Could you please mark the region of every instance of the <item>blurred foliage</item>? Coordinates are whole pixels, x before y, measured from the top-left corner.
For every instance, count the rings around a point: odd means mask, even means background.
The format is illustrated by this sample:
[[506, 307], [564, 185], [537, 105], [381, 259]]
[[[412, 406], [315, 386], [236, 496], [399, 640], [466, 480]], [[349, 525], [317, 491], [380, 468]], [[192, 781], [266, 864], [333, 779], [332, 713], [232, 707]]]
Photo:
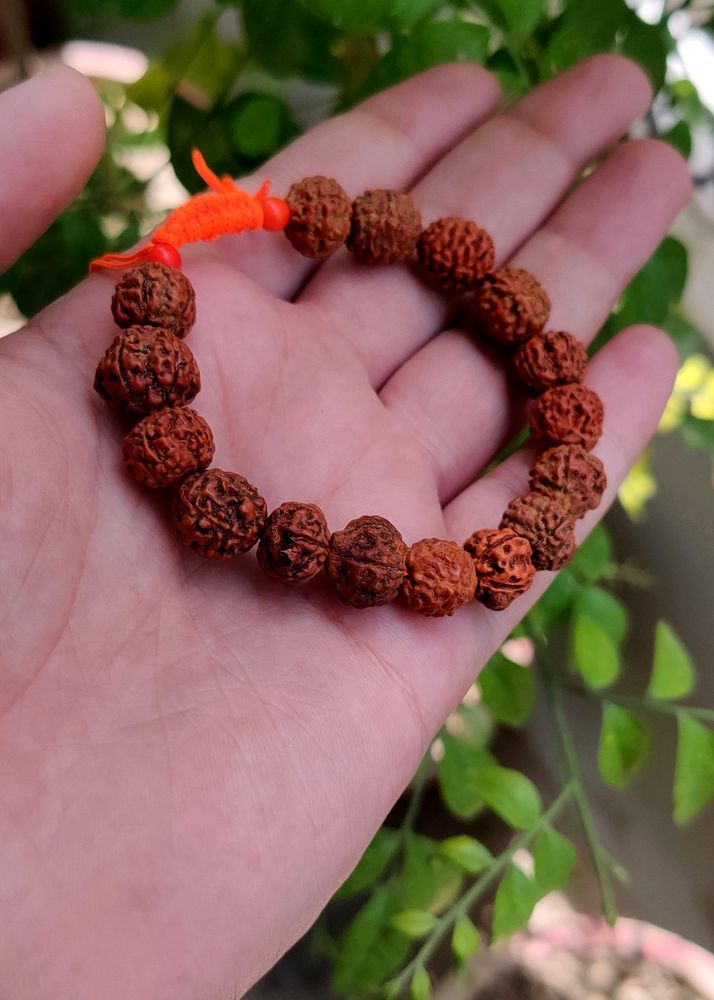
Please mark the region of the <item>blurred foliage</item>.
[[[598, 762], [603, 780], [616, 788], [628, 785], [645, 765], [651, 743], [648, 716], [665, 713], [677, 723], [678, 748], [672, 776], [674, 820], [691, 821], [714, 797], [714, 711], [682, 705], [695, 686], [696, 668], [670, 624], [659, 621], [653, 639], [652, 675], [647, 690], [638, 697], [616, 691], [625, 663], [630, 616], [621, 594], [633, 572], [617, 563], [606, 527], [597, 528], [483, 672], [427, 754], [414, 780], [402, 823], [381, 828], [312, 935], [315, 947], [331, 958], [335, 990], [354, 996], [403, 996], [424, 1000], [430, 995], [429, 961], [441, 943], [449, 942], [456, 967], [468, 960], [484, 939], [505, 937], [523, 925], [540, 897], [566, 885], [575, 860], [574, 846], [552, 826], [564, 808], [577, 810], [601, 889], [604, 914], [615, 916], [611, 882], [623, 874], [598, 841], [563, 701], [570, 690], [603, 710]], [[508, 97], [516, 97], [592, 52], [619, 51], [642, 63], [657, 93], [648, 127], [689, 157], [696, 130], [713, 122], [691, 81], [666, 77], [667, 61], [674, 48], [670, 19], [693, 6], [687, 1], [663, 4], [659, 23], [646, 23], [621, 0], [250, 0], [210, 0], [194, 24], [159, 56], [151, 55], [145, 75], [129, 87], [97, 80], [108, 118], [108, 149], [82, 195], [0, 281], [28, 317], [83, 278], [90, 257], [128, 247], [162, 218], [151, 197], [153, 176], [170, 168], [189, 193], [200, 188], [188, 156], [196, 143], [217, 172], [250, 173], [306, 126], [427, 67], [457, 59], [486, 65], [498, 76]], [[596, 340], [594, 351], [631, 322], [649, 322], [666, 328], [679, 350], [683, 365], [659, 430], [680, 433], [687, 444], [714, 454], [714, 370], [680, 304], [687, 277], [687, 251], [679, 241], [669, 236], [624, 292]], [[530, 778], [500, 764], [491, 746], [496, 725], [525, 726], [539, 689], [551, 708], [565, 775], [562, 790], [546, 808]], [[63, 0], [70, 28], [82, 35], [86, 24], [126, 18], [136, 20], [136, 44], [142, 45], [142, 23], [172, 14], [177, 0]], [[445, 808], [461, 832], [438, 840], [415, 833], [426, 783], [436, 782]], [[620, 491], [620, 501], [632, 517], [641, 517], [656, 487], [648, 451], [639, 459]], [[472, 833], [486, 813], [514, 832], [505, 850], [494, 856]], [[350, 913], [346, 928], [333, 935], [330, 915]], [[481, 903], [493, 899], [492, 919], [486, 921]], [[526, 847], [533, 858], [530, 868], [521, 863]]]

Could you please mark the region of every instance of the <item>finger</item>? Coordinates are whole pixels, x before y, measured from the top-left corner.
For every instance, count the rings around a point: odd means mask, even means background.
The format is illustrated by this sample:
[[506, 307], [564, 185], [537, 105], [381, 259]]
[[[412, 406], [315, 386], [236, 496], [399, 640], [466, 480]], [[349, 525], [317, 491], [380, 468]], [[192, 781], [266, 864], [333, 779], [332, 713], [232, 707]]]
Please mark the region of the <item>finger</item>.
[[[594, 451], [604, 463], [608, 480], [608, 486], [601, 506], [578, 523], [575, 536], [580, 543], [614, 500], [618, 489], [627, 472], [653, 433], [670, 393], [678, 362], [676, 351], [666, 335], [652, 327], [638, 326], [621, 333], [594, 358], [589, 367], [587, 384], [602, 397], [605, 408], [604, 432]], [[476, 528], [497, 526], [509, 500], [528, 491], [528, 474], [537, 450], [530, 444], [512, 456], [488, 475], [462, 492], [444, 511], [450, 536], [462, 541]], [[537, 573], [533, 587], [507, 610], [497, 614], [480, 607], [472, 608], [479, 627], [489, 627], [494, 645], [503, 639], [552, 581], [553, 573]]]
[[79, 191], [99, 159], [103, 147], [105, 126], [102, 106], [90, 82], [74, 70], [61, 66], [43, 72], [0, 95], [0, 127], [7, 140], [0, 155], [0, 272], [5, 271], [27, 247], [42, 234]]
[[[553, 305], [549, 328], [571, 330], [586, 343], [595, 335], [625, 285], [655, 249], [692, 190], [686, 164], [668, 144], [643, 139], [624, 145], [582, 183], [553, 216], [518, 252], [512, 262], [535, 273], [551, 296]], [[381, 399], [421, 444], [435, 470], [443, 503], [464, 487], [525, 420], [525, 395], [509, 380], [509, 356], [457, 329], [439, 334], [406, 362], [382, 389]]]
[[[417, 184], [412, 193], [426, 223], [440, 216], [453, 215], [473, 218], [493, 234], [498, 260], [504, 261], [550, 211], [585, 164], [620, 135], [648, 106], [651, 93], [648, 81], [640, 69], [620, 56], [599, 56], [587, 60], [530, 94], [506, 113], [492, 119], [463, 141]], [[356, 268], [345, 250], [332, 259], [309, 284], [299, 301], [317, 304], [354, 346], [367, 367], [373, 385], [378, 386], [443, 325], [447, 314], [447, 300], [428, 289], [411, 267]]]
[[[273, 192], [283, 196], [295, 180], [318, 174], [335, 177], [351, 196], [369, 187], [408, 188], [434, 161], [495, 108], [501, 93], [496, 77], [477, 65], [464, 63], [438, 66], [378, 94], [348, 112], [316, 126], [269, 161], [260, 171], [260, 177], [270, 177]], [[272, 293], [284, 298], [291, 298], [317, 265], [297, 253], [281, 234], [247, 233], [234, 240], [223, 240], [220, 251], [223, 259], [234, 264]], [[258, 175], [240, 182], [252, 191], [259, 182]]]

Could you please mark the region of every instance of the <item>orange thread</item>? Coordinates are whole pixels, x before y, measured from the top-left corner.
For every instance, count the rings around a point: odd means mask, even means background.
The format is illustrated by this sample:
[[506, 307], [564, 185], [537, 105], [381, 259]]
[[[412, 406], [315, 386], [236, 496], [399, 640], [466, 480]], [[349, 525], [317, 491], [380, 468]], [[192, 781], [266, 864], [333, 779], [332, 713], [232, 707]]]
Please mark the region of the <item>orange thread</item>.
[[210, 190], [193, 196], [184, 204], [175, 209], [166, 220], [154, 233], [149, 244], [136, 252], [124, 254], [107, 254], [91, 262], [89, 270], [94, 272], [103, 268], [123, 268], [152, 258], [152, 252], [156, 244], [167, 244], [176, 249], [188, 243], [214, 241], [225, 235], [236, 235], [242, 232], [262, 228], [264, 221], [263, 206], [269, 195], [269, 180], [265, 180], [257, 192], [252, 195], [238, 187], [232, 178], [226, 174], [220, 178], [209, 168], [198, 148], [192, 151], [192, 161], [197, 173], [205, 182]]

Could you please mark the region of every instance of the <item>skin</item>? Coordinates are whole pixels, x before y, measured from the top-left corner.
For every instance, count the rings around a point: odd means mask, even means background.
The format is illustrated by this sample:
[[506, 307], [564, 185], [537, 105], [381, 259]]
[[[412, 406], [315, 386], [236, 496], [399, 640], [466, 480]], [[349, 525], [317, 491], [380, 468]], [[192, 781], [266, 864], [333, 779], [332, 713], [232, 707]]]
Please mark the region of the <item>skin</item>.
[[[548, 573], [505, 613], [469, 606], [447, 621], [425, 620], [396, 606], [360, 612], [344, 608], [325, 585], [294, 595], [263, 579], [251, 555], [234, 564], [210, 564], [180, 547], [159, 497], [143, 492], [120, 468], [120, 441], [127, 428], [90, 389], [96, 362], [114, 335], [109, 305], [115, 275], [89, 279], [0, 345], [0, 664], [0, 979], [7, 997], [62, 1000], [203, 1000], [241, 994], [304, 932], [353, 865], [412, 774], [428, 743], [488, 657], [550, 581]], [[287, 499], [319, 502], [334, 529], [363, 513], [380, 513], [395, 522], [408, 542], [431, 536], [463, 540], [474, 528], [496, 525], [508, 500], [526, 490], [531, 453], [517, 454], [487, 477], [473, 481], [525, 412], [509, 397], [501, 359], [449, 323], [446, 304], [404, 267], [364, 270], [343, 251], [319, 268], [295, 254], [279, 234], [261, 233], [190, 249], [183, 264], [197, 291], [199, 319], [189, 338], [204, 379], [197, 406], [215, 430], [218, 467], [238, 470], [259, 486], [270, 508]], [[375, 185], [412, 190], [426, 222], [448, 213], [472, 217], [493, 232], [499, 259], [532, 269], [553, 298], [551, 325], [589, 341], [627, 281], [650, 255], [691, 192], [685, 164], [669, 146], [647, 140], [620, 144], [583, 184], [566, 195], [582, 166], [609, 148], [650, 102], [650, 89], [640, 70], [617, 56], [588, 60], [497, 117], [498, 85], [483, 69], [466, 65], [440, 67], [390, 90], [299, 139], [264, 168], [279, 195], [298, 177], [318, 172], [337, 177], [352, 195]], [[1, 152], [0, 219], [5, 267], [37, 236], [84, 182], [101, 149], [104, 121], [89, 83], [60, 68], [0, 96], [0, 127], [15, 140]], [[625, 473], [655, 428], [677, 364], [666, 336], [646, 326], [619, 335], [590, 365], [586, 381], [605, 401], [607, 426], [597, 449], [611, 480], [605, 504], [577, 528], [581, 539], [603, 513]]]

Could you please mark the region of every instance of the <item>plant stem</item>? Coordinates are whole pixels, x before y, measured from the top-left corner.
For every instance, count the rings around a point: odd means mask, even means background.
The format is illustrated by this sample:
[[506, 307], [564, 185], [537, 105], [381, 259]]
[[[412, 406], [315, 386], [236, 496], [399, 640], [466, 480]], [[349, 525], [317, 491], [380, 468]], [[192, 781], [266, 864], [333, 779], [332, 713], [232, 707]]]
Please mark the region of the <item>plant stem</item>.
[[550, 823], [558, 814], [576, 790], [574, 783], [569, 781], [549, 807], [539, 818], [534, 826], [514, 840], [508, 848], [495, 858], [477, 880], [441, 917], [438, 924], [425, 940], [411, 961], [393, 982], [394, 996], [398, 996], [408, 983], [416, 969], [425, 965], [444, 938], [460, 917], [466, 914], [480, 897], [502, 873], [518, 851], [529, 846], [543, 827]]
[[687, 713], [706, 722], [714, 723], [714, 709], [694, 706], [682, 705], [650, 698], [646, 696], [628, 695], [593, 689], [586, 689], [568, 682], [561, 682], [561, 686], [583, 697], [594, 697], [603, 702], [646, 712], [679, 716], [683, 713]]
[[430, 763], [428, 752], [422, 759], [412, 781], [411, 797], [400, 828], [402, 835], [412, 830], [420, 809], [425, 789]]
[[585, 789], [577, 753], [573, 739], [566, 717], [560, 691], [555, 680], [555, 674], [544, 642], [540, 636], [532, 634], [545, 693], [555, 721], [566, 769], [574, 788], [574, 796], [600, 888], [602, 911], [608, 923], [614, 924], [617, 914], [610, 876], [608, 856], [601, 846]]

